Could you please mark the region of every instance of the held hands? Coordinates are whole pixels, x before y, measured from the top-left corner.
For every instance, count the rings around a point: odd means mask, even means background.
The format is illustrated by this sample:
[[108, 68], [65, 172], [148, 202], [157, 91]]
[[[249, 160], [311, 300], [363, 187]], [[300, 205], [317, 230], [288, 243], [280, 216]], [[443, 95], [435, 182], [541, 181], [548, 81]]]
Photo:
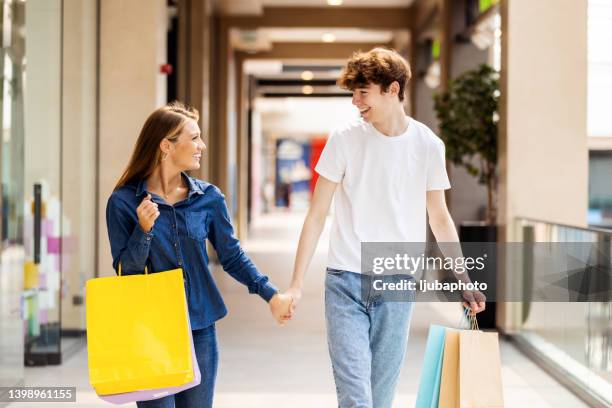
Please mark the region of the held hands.
[[291, 313], [293, 298], [289, 295], [285, 293], [277, 293], [270, 299], [269, 303], [270, 311], [277, 323], [282, 326], [291, 318]]
[[288, 321], [292, 319], [296, 308], [301, 298], [301, 288], [296, 286], [292, 286], [282, 294], [278, 293], [272, 297], [269, 303], [271, 313], [279, 325], [283, 326]]
[[151, 231], [154, 225], [156, 219], [159, 217], [160, 213], [158, 209], [158, 205], [154, 202], [153, 202], [150, 194], [148, 194], [137, 208], [137, 214], [140, 226], [143, 231], [147, 233]]

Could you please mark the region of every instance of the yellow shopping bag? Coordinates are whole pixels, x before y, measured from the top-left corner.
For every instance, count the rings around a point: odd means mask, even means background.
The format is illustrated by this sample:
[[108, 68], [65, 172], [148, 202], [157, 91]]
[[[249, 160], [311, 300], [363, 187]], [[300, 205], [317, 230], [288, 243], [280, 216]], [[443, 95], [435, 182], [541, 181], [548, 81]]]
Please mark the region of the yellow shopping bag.
[[194, 377], [190, 344], [190, 331], [182, 268], [158, 273], [122, 276], [119, 265], [119, 276], [98, 278], [87, 281], [86, 290], [86, 310], [88, 358], [90, 381], [98, 395], [105, 395], [178, 386], [191, 382]]

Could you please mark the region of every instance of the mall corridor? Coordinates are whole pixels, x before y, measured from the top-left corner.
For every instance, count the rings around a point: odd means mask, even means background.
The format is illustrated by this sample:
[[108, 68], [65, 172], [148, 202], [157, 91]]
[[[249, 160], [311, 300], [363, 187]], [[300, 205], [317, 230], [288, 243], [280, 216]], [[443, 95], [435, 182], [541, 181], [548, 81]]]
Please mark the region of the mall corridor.
[[[216, 270], [216, 278], [223, 293], [230, 313], [217, 324], [220, 347], [220, 360], [214, 408], [257, 408], [262, 407], [315, 408], [335, 407], [336, 399], [326, 343], [323, 302], [323, 274], [328, 242], [328, 230], [326, 229], [304, 286], [304, 294], [295, 319], [284, 327], [278, 327], [269, 314], [266, 305], [256, 296], [247, 295], [245, 288], [220, 270]], [[507, 341], [501, 341], [502, 375], [506, 407], [578, 408], [587, 406], [545, 373]], [[261, 270], [270, 276], [271, 280], [282, 287], [288, 282], [300, 229], [304, 213], [282, 213], [265, 215], [255, 223], [249, 241], [244, 244], [246, 250]], [[414, 312], [407, 355], [398, 387], [394, 407], [413, 407], [415, 402], [428, 326], [433, 323], [453, 326], [459, 322], [460, 315], [455, 304], [437, 303], [419, 303]], [[61, 365], [38, 368], [26, 368], [26, 386], [55, 384], [77, 387], [77, 406], [85, 408], [111, 406], [98, 398], [88, 383], [86, 350], [84, 346]], [[58, 404], [46, 403], [45, 407], [70, 407], [71, 403]], [[25, 405], [14, 403], [10, 408], [19, 408]]]
[[[102, 395], [124, 391], [155, 392], [172, 382], [135, 384], [115, 373], [138, 371], [125, 350], [145, 351], [143, 370], [171, 364], [166, 352], [149, 352], [158, 345], [179, 345], [186, 358], [186, 344], [164, 339], [184, 311], [159, 320], [182, 295], [177, 268], [182, 270], [193, 329], [207, 329], [215, 321], [221, 351], [214, 407], [335, 407], [336, 395], [329, 358], [324, 315], [325, 265], [348, 271], [369, 271], [361, 245], [391, 241], [405, 244], [461, 241], [465, 255], [471, 247], [492, 255], [472, 279], [486, 284], [487, 309], [479, 317], [480, 327], [499, 333], [503, 389], [499, 386], [497, 348], [474, 347], [475, 359], [459, 350], [461, 365], [473, 359], [483, 364], [467, 368], [492, 372], [456, 389], [449, 363], [444, 390], [453, 398], [492, 392], [497, 407], [504, 397], [507, 407], [612, 408], [612, 117], [609, 110], [612, 91], [612, 0], [0, 0], [0, 408], [8, 406], [8, 390], [25, 386], [77, 386], [77, 403], [47, 403], [43, 406], [98, 407], [106, 405], [90, 384]], [[247, 262], [239, 265], [256, 297], [213, 262], [209, 266], [219, 290], [210, 282], [208, 259], [238, 259], [233, 233], [261, 271], [282, 291], [288, 288], [302, 222], [309, 207], [319, 208], [322, 195], [334, 202], [324, 235], [309, 270], [295, 318], [283, 327], [277, 325], [264, 301], [274, 297]], [[414, 408], [417, 395], [440, 399], [440, 391], [418, 391], [422, 373], [442, 366], [443, 348], [423, 363], [431, 325], [458, 326], [461, 306], [440, 301], [415, 305], [405, 361], [394, 406]], [[166, 284], [156, 298], [146, 290], [97, 292], [89, 289], [103, 281], [124, 285], [111, 265], [126, 272], [175, 272], [138, 281], [176, 277], [175, 292]], [[376, 347], [376, 327], [364, 324], [340, 349], [368, 350], [355, 334], [369, 335], [370, 349], [398, 351], [399, 347]], [[464, 267], [462, 255], [429, 269], [440, 280]], [[136, 185], [152, 195], [160, 213], [137, 211], [145, 199], [125, 193]], [[273, 302], [279, 319], [291, 300], [280, 292]], [[109, 357], [105, 352], [128, 337], [134, 344]], [[367, 372], [369, 361], [350, 363], [347, 372]], [[330, 223], [337, 214], [338, 226], [329, 259]], [[397, 308], [383, 334], [399, 329]], [[442, 368], [422, 384], [442, 384]], [[375, 366], [392, 376], [391, 358]], [[219, 293], [229, 308], [228, 316], [216, 322], [222, 311]], [[179, 125], [155, 124], [168, 113]], [[11, 408], [38, 406], [27, 402], [11, 404]], [[192, 361], [182, 359], [186, 379]], [[122, 384], [100, 388], [109, 378]], [[94, 361], [88, 367], [87, 338]], [[206, 188], [194, 178], [219, 188]]]

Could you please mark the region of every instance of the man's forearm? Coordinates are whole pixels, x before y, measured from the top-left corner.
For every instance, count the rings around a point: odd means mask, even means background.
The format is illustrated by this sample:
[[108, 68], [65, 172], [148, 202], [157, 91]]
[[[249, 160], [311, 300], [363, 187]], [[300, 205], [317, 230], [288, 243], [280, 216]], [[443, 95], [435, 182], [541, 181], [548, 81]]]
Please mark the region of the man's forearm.
[[295, 261], [294, 270], [291, 282], [291, 287], [301, 288], [305, 274], [309, 266], [318, 243], [321, 234], [325, 224], [325, 217], [319, 217], [309, 214], [306, 218], [301, 232]]
[[437, 242], [459, 242], [459, 238], [454, 223], [450, 214], [446, 214], [435, 218], [430, 218], [429, 223], [433, 234]]
[[[456, 228], [450, 214], [445, 215], [434, 220], [430, 219], [430, 226], [440, 249], [444, 257], [459, 259], [463, 258], [463, 255]], [[454, 276], [460, 281], [465, 283], [470, 282], [470, 279], [467, 272], [458, 273], [453, 270]]]

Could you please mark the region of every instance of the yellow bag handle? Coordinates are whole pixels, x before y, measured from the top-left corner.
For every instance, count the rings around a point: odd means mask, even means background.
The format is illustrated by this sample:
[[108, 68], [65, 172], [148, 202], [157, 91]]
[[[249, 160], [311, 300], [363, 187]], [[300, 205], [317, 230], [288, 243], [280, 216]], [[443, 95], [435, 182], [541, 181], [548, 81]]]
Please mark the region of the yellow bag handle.
[[[121, 262], [119, 262], [118, 267], [118, 276], [122, 276], [122, 271]], [[148, 273], [148, 269], [146, 265], [145, 266], [145, 275], [149, 274]]]

